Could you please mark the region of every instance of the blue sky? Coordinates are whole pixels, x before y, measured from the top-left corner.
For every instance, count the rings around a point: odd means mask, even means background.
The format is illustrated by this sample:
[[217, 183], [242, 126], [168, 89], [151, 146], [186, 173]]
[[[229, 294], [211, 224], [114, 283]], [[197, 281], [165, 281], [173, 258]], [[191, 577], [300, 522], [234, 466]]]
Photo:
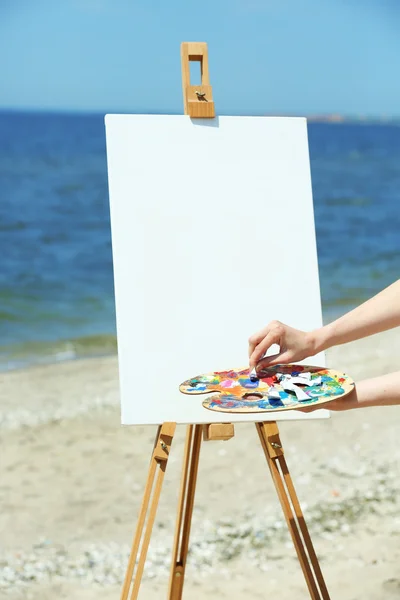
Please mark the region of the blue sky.
[[22, 109], [145, 112], [182, 112], [180, 57], [180, 41], [206, 41], [209, 45], [211, 82], [218, 113], [259, 114], [277, 113], [294, 114], [335, 113], [366, 116], [400, 116], [400, 0], [79, 0], [0, 0], [0, 107]]

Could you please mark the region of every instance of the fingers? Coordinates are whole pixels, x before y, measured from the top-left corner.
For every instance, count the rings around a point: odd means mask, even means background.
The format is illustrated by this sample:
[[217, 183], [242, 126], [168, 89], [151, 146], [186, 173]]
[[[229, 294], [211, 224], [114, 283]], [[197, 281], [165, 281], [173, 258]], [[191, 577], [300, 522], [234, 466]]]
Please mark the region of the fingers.
[[325, 402], [327, 403], [323, 403], [316, 405], [312, 405], [301, 407], [296, 408], [299, 412], [308, 413], [323, 409], [326, 409], [330, 410], [329, 407], [330, 402]]
[[251, 336], [248, 341], [249, 346], [248, 351], [249, 358], [251, 357], [254, 351], [257, 346], [265, 337], [268, 334], [269, 330], [269, 326], [267, 326], [259, 332]]
[[280, 321], [272, 321], [268, 326], [253, 336], [250, 337], [249, 342], [249, 364], [252, 369], [265, 354], [272, 345], [275, 344], [281, 345], [281, 340], [284, 336], [285, 332], [285, 327]]
[[266, 336], [256, 345], [250, 357], [250, 366], [251, 368], [255, 367], [259, 360], [263, 357], [270, 347], [274, 344], [279, 344], [280, 340], [280, 333], [275, 330], [268, 332]]
[[346, 410], [346, 406], [344, 402], [345, 398], [340, 398], [336, 400], [328, 401], [315, 405], [311, 405], [297, 408], [295, 409], [301, 411], [299, 412], [309, 413], [317, 410], [321, 410], [325, 409], [331, 411], [341, 411]]

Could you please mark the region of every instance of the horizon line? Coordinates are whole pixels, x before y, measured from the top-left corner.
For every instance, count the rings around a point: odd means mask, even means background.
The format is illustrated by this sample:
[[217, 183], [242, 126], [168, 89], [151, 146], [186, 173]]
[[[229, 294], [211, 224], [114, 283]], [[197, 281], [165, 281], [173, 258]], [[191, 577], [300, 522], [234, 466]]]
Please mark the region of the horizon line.
[[[224, 111], [216, 116], [240, 116], [281, 117], [303, 117], [310, 121], [321, 122], [340, 123], [352, 121], [353, 122], [369, 122], [373, 121], [381, 123], [390, 123], [400, 121], [400, 115], [388, 115], [384, 114], [378, 115], [373, 114], [369, 115], [335, 112], [301, 112], [291, 111], [286, 112], [276, 111], [266, 112], [256, 111], [252, 112], [236, 111]], [[183, 115], [183, 112], [170, 110], [143, 110], [111, 109], [83, 109], [20, 107], [5, 107], [0, 107], [0, 113], [34, 114], [49, 115], [82, 116], [99, 116], [109, 114], [119, 114], [176, 115]]]

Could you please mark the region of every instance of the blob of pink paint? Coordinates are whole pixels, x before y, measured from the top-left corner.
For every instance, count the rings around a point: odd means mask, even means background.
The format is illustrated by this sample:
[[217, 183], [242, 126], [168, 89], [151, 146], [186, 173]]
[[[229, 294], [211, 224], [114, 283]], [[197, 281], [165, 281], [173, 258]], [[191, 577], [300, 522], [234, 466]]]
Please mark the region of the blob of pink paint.
[[221, 381], [220, 385], [224, 388], [232, 388], [238, 386], [238, 382], [234, 380], [223, 380], [225, 381]]

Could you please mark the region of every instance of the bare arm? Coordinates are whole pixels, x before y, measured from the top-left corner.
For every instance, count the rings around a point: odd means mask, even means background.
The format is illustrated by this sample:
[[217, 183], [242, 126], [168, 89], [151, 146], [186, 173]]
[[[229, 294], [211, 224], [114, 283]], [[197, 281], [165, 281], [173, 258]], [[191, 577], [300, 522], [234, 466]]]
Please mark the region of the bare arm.
[[351, 311], [347, 313], [335, 321], [314, 332], [315, 340], [315, 345], [318, 351], [325, 350], [330, 347], [356, 340], [362, 338], [400, 326], [400, 279], [375, 296]]
[[[400, 371], [374, 378], [363, 380], [356, 384], [354, 391], [348, 395], [333, 401], [326, 404], [326, 409], [334, 411], [341, 411], [359, 408], [364, 408], [376, 406], [383, 406], [400, 405]], [[325, 408], [325, 405], [316, 405], [318, 406], [302, 409], [303, 412], [311, 412], [318, 409]]]
[[319, 329], [309, 332], [297, 330], [277, 321], [273, 321], [261, 331], [250, 337], [249, 342], [249, 359], [250, 367], [253, 368], [273, 344], [278, 344], [280, 348], [279, 353], [266, 358], [260, 363], [260, 367], [303, 360], [329, 348], [375, 334], [395, 327], [400, 325], [400, 279], [378, 294], [358, 307], [331, 323]]

